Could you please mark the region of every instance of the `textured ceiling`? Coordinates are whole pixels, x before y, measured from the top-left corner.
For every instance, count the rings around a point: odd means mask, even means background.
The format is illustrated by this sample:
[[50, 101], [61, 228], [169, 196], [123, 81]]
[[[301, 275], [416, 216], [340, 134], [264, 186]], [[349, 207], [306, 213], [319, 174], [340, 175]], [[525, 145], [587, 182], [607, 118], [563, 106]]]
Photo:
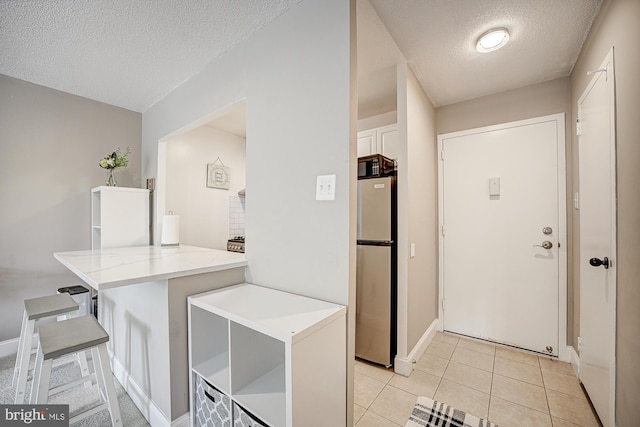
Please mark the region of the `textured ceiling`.
[[[81, 96], [140, 112], [145, 110], [218, 57], [302, 0], [1, 0], [0, 5], [0, 73]], [[407, 59], [434, 105], [439, 106], [568, 75], [571, 70], [602, 0], [369, 0], [358, 0], [359, 104], [363, 117], [395, 108], [395, 63]], [[493, 26], [507, 26], [511, 31], [511, 42], [504, 48], [492, 54], [480, 55], [473, 50], [477, 36]]]
[[57, 0], [1, 0], [0, 5], [0, 73], [81, 96], [140, 112], [144, 111], [190, 77], [201, 70], [213, 59], [229, 50], [263, 26], [285, 12], [300, 0]]
[[[373, 6], [412, 68], [435, 107], [569, 75], [603, 0], [371, 0]], [[475, 48], [477, 38], [486, 31], [495, 27], [507, 27], [512, 35], [509, 43], [498, 51], [488, 54], [476, 53]]]

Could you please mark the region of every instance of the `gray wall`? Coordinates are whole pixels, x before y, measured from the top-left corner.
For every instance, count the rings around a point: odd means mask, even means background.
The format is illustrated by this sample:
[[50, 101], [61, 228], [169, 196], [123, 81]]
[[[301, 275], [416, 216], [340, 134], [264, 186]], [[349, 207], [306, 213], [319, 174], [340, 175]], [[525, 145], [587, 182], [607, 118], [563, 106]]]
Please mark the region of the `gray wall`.
[[[397, 66], [398, 86], [398, 118], [399, 140], [406, 144], [406, 149], [400, 157], [398, 168], [399, 215], [398, 252], [398, 320], [399, 324], [398, 355], [402, 357], [409, 355], [428, 328], [438, 316], [438, 301], [437, 188], [435, 110], [411, 69], [406, 63]], [[410, 258], [410, 246], [415, 243], [415, 258]]]
[[98, 166], [98, 160], [119, 147], [130, 147], [132, 152], [128, 169], [115, 172], [119, 186], [140, 187], [140, 159], [141, 115], [136, 113], [5, 76], [0, 76], [0, 341], [19, 337], [24, 299], [54, 293], [58, 287], [79, 281], [53, 258], [53, 252], [90, 248], [90, 189], [105, 183], [106, 171]]
[[[246, 220], [248, 280], [254, 283], [349, 306], [349, 347], [345, 392], [349, 416], [353, 408], [352, 376], [353, 344], [353, 329], [355, 276], [356, 162], [355, 141], [356, 131], [355, 66], [355, 26], [354, 1], [332, 0], [305, 0], [263, 28], [248, 40], [216, 60], [143, 114], [143, 178], [157, 175], [158, 141], [243, 98], [247, 105], [247, 135], [246, 139], [247, 173]], [[316, 175], [336, 174], [336, 201], [315, 201]]]
[[[638, 405], [640, 401], [640, 365], [637, 360], [640, 349], [640, 264], [637, 257], [640, 252], [640, 192], [637, 187], [640, 182], [640, 121], [638, 115], [640, 108], [640, 82], [637, 77], [640, 70], [640, 0], [609, 0], [604, 3], [574, 68], [571, 79], [571, 90], [572, 104], [576, 105], [590, 79], [585, 72], [598, 68], [608, 51], [614, 46], [614, 57], [616, 80], [617, 182], [618, 209], [617, 214], [617, 322], [616, 351], [617, 367], [616, 390], [616, 421], [618, 427], [629, 427], [638, 425]], [[578, 179], [577, 140], [574, 136], [574, 186], [577, 191]], [[571, 123], [575, 123], [577, 110]]]

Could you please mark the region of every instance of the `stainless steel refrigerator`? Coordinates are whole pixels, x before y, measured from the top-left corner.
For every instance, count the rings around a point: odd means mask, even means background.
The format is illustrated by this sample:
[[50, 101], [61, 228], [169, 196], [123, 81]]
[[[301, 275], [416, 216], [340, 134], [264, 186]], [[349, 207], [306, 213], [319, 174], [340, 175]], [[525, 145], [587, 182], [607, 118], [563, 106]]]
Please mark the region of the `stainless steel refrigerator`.
[[386, 366], [392, 366], [396, 351], [397, 257], [397, 211], [396, 180], [395, 176], [371, 178], [363, 177], [358, 180], [357, 261], [356, 320], [356, 357]]

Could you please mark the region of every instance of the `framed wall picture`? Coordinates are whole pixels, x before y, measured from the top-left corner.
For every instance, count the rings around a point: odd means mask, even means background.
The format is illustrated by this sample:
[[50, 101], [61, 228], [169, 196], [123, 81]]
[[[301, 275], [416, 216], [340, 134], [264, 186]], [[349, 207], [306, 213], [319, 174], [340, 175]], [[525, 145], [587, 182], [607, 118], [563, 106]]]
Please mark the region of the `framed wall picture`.
[[213, 163], [207, 164], [207, 187], [212, 188], [223, 189], [228, 190], [230, 183], [230, 174], [229, 167], [225, 166], [219, 158]]

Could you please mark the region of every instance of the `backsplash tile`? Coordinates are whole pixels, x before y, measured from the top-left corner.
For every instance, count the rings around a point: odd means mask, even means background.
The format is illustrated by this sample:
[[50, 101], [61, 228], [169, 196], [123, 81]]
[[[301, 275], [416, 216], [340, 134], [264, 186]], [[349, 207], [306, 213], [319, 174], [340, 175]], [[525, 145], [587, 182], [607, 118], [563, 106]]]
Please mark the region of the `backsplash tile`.
[[229, 201], [229, 237], [230, 239], [237, 236], [245, 236], [245, 197], [239, 196], [230, 196]]

